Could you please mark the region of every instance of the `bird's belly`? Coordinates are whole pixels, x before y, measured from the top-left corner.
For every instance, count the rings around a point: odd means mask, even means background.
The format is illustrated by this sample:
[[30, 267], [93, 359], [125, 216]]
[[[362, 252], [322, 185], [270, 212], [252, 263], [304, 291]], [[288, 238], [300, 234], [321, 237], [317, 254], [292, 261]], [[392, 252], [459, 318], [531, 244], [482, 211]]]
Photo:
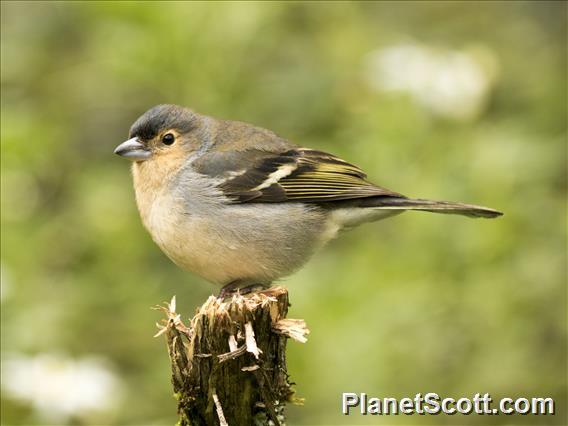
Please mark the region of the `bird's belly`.
[[276, 278], [266, 261], [266, 257], [277, 257], [278, 253], [264, 253], [263, 258], [259, 260], [257, 250], [251, 245], [235, 240], [234, 235], [219, 229], [207, 218], [186, 218], [183, 223], [177, 225], [173, 232], [163, 232], [159, 244], [161, 248], [177, 265], [202, 277], [211, 282], [223, 285], [236, 280], [240, 280], [264, 282]]
[[255, 206], [245, 205], [218, 206], [203, 214], [188, 211], [182, 206], [166, 200], [162, 200], [155, 205], [147, 227], [154, 240], [171, 260], [181, 267], [203, 277], [208, 281], [222, 285], [238, 280], [244, 284], [267, 283], [290, 274], [308, 260], [312, 253], [325, 242], [320, 239], [326, 216], [322, 212], [307, 208], [299, 204], [282, 206], [264, 204]]

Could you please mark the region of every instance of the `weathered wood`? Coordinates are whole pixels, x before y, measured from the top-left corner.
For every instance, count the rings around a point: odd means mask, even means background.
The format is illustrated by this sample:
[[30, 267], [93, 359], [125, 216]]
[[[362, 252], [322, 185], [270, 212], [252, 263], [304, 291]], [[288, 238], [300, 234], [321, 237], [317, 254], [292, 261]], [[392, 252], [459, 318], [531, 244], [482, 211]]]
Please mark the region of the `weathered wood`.
[[284, 407], [286, 402], [292, 401], [293, 393], [287, 373], [286, 360], [286, 345], [288, 336], [304, 343], [309, 332], [303, 320], [286, 319], [289, 304], [287, 290], [282, 287], [274, 287], [261, 292], [244, 295], [237, 294], [224, 301], [211, 296], [197, 311], [196, 315], [191, 319], [189, 327], [185, 326], [176, 312], [175, 299], [163, 309], [168, 315], [157, 335], [165, 334], [172, 368], [172, 381], [177, 402], [180, 425], [285, 425]]

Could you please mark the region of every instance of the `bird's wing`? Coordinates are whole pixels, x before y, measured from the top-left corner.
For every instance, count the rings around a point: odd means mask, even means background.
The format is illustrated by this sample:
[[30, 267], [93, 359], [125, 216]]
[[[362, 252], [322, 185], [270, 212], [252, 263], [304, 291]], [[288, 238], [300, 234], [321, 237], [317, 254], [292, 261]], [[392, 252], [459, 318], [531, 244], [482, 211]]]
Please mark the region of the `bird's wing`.
[[251, 150], [236, 152], [217, 152], [206, 154], [193, 164], [198, 172], [220, 179], [219, 187], [227, 197], [235, 203], [258, 202], [300, 202], [319, 203], [379, 196], [402, 197], [402, 195], [374, 185], [366, 180], [366, 174], [359, 168], [328, 153], [304, 148], [294, 148], [281, 152], [271, 152], [260, 150]]

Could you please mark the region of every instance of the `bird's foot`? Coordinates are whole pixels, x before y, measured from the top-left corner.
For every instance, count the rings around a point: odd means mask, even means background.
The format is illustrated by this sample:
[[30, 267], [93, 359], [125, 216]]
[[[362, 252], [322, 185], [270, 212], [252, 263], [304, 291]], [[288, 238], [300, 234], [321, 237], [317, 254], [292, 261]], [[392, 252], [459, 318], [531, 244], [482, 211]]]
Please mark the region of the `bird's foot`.
[[264, 290], [270, 286], [263, 284], [252, 284], [247, 286], [241, 287], [240, 286], [242, 283], [239, 281], [234, 281], [221, 288], [219, 295], [216, 297], [219, 299], [224, 299], [233, 295], [238, 294], [242, 295], [247, 294], [254, 292]]

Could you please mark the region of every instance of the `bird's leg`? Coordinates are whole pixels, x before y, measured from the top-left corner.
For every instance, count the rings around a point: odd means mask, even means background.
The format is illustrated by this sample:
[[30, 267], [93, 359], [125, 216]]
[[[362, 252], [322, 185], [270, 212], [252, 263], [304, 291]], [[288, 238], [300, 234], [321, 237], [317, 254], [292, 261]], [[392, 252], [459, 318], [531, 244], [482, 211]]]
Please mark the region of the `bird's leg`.
[[260, 283], [248, 285], [249, 286], [239, 287], [239, 285], [243, 283], [239, 280], [236, 280], [229, 283], [222, 287], [218, 296], [217, 295], [218, 299], [223, 299], [232, 295], [238, 292], [238, 293], [242, 295], [265, 289], [270, 286], [266, 284], [260, 284]]
[[267, 289], [270, 285], [257, 283], [258, 284], [252, 284], [238, 289], [239, 293], [242, 294], [248, 294], [257, 291], [261, 291]]
[[223, 286], [220, 291], [218, 296], [216, 297], [219, 299], [223, 299], [235, 293], [238, 289], [240, 282], [239, 280], [235, 280]]

